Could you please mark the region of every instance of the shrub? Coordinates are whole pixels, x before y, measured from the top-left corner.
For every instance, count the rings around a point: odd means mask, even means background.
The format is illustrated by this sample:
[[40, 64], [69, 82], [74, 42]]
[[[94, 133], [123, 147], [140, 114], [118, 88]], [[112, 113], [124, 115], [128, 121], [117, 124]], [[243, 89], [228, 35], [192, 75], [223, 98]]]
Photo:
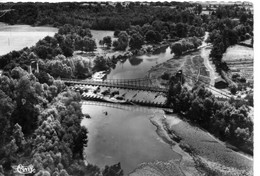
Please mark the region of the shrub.
[[234, 95], [236, 94], [237, 90], [237, 86], [235, 84], [231, 84], [229, 87], [230, 92]]
[[164, 74], [160, 77], [164, 80], [169, 80], [170, 78], [170, 74], [166, 72], [164, 72]]

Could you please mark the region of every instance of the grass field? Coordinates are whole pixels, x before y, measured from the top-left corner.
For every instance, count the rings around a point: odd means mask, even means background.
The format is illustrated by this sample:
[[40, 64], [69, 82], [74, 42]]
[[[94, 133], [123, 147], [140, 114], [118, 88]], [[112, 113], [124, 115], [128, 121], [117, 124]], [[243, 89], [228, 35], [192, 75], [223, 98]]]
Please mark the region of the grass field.
[[253, 65], [254, 53], [253, 48], [245, 47], [246, 46], [234, 45], [236, 46], [229, 47], [226, 52], [223, 56], [223, 61], [225, 61], [229, 67], [230, 69], [230, 71], [229, 75], [231, 79], [232, 74], [237, 73], [241, 75], [241, 77], [244, 77], [248, 80], [252, 81], [253, 79]]

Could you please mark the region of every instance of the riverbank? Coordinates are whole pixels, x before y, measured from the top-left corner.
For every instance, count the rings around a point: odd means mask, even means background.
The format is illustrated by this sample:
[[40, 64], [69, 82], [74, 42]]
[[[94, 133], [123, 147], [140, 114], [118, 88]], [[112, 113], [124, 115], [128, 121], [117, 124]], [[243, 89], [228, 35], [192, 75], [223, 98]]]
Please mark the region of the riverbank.
[[[150, 118], [151, 123], [157, 127], [156, 132], [162, 139], [165, 142], [171, 146], [173, 151], [177, 153], [181, 156], [181, 159], [175, 160], [170, 160], [166, 162], [158, 161], [143, 163], [136, 168], [129, 176], [143, 176], [148, 175], [155, 176], [159, 175], [168, 176], [194, 176], [198, 175], [201, 176], [205, 175], [228, 176], [249, 176], [253, 175], [253, 165], [252, 160], [240, 154], [227, 149], [225, 145], [222, 145], [220, 141], [209, 135], [204, 131], [185, 122], [180, 119], [175, 115], [169, 116], [162, 116], [162, 114], [158, 114]], [[181, 139], [178, 143], [175, 139]]]
[[244, 155], [240, 153], [234, 151], [230, 149], [222, 142], [210, 135], [206, 132], [195, 126], [193, 126], [187, 122], [181, 120], [175, 115], [167, 115], [164, 117], [157, 117], [157, 122], [163, 125], [169, 136], [173, 134], [181, 138], [180, 142], [177, 144], [184, 150], [189, 153], [195, 163], [198, 170], [200, 170], [208, 175], [230, 176], [247, 175], [253, 175], [253, 158]]
[[[151, 173], [151, 175], [159, 175], [163, 174], [163, 176], [201, 176], [205, 174], [199, 170], [196, 169], [196, 164], [193, 159], [188, 153], [183, 150], [179, 144], [181, 138], [173, 133], [170, 132], [168, 126], [169, 124], [165, 122], [166, 118], [166, 116], [162, 116], [162, 113], [158, 113], [149, 119], [154, 126], [156, 126], [156, 132], [164, 142], [168, 144], [174, 152], [179, 154], [180, 155], [180, 159], [173, 159], [166, 162], [158, 161], [148, 163], [144, 163], [139, 166], [130, 176], [135, 176], [148, 175], [148, 173]], [[170, 122], [173, 124], [177, 124], [182, 120], [178, 119], [176, 119]]]

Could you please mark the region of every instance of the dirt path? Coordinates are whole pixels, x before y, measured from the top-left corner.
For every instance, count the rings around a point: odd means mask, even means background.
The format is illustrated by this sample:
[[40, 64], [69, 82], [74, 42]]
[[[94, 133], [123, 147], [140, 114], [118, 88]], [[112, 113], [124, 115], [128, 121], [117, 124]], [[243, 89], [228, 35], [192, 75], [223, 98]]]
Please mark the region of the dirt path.
[[[209, 71], [210, 72], [210, 76], [211, 82], [210, 80], [210, 85], [214, 86], [214, 82], [216, 81], [214, 81], [217, 76], [216, 75], [214, 70], [209, 62], [209, 57], [205, 57], [205, 55], [201, 55], [204, 59], [204, 64]], [[203, 53], [205, 51], [202, 51], [206, 49], [204, 47], [201, 52]]]
[[[206, 48], [208, 47], [203, 47], [201, 50], [201, 56], [204, 60], [204, 64], [207, 69], [210, 73], [210, 77], [211, 81], [210, 80], [210, 85], [214, 86], [214, 81], [217, 76], [214, 69], [210, 63], [209, 62], [209, 55], [211, 50], [209, 49]], [[208, 32], [206, 32], [203, 42], [202, 46], [205, 45], [207, 45], [206, 42], [205, 42], [208, 37], [209, 33], [208, 35]]]

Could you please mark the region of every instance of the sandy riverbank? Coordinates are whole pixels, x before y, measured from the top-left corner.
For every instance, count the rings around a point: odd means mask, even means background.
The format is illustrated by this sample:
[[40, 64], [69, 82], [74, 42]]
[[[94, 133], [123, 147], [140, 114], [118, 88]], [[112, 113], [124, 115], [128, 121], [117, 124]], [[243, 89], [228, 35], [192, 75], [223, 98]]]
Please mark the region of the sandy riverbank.
[[157, 133], [164, 142], [170, 145], [171, 149], [176, 153], [180, 154], [180, 159], [174, 159], [167, 161], [155, 161], [147, 163], [143, 163], [138, 166], [133, 172], [128, 175], [131, 176], [148, 176], [146, 175], [153, 176], [200, 176], [204, 175], [204, 174], [196, 169], [196, 164], [191, 156], [187, 153], [182, 150], [177, 142], [176, 142], [172, 139], [177, 139], [178, 137], [173, 134], [168, 134], [166, 125], [164, 122], [164, 118], [161, 113], [150, 118], [151, 123], [157, 128], [156, 131]]
[[[156, 131], [163, 141], [171, 146], [172, 150], [181, 155], [181, 159], [177, 160], [172, 160], [165, 162], [158, 161], [140, 164], [129, 176], [142, 176], [147, 175], [156, 176], [160, 175], [165, 176], [180, 176], [184, 175], [189, 176], [199, 175], [201, 176], [205, 175], [228, 176], [238, 176], [242, 175], [249, 176], [253, 175], [253, 160], [252, 158], [233, 151], [227, 148], [224, 143], [215, 138], [204, 131], [181, 120], [175, 115], [162, 116], [162, 114], [158, 114], [150, 119], [151, 123], [156, 126], [157, 130]], [[178, 138], [181, 138], [180, 142], [176, 142]]]

